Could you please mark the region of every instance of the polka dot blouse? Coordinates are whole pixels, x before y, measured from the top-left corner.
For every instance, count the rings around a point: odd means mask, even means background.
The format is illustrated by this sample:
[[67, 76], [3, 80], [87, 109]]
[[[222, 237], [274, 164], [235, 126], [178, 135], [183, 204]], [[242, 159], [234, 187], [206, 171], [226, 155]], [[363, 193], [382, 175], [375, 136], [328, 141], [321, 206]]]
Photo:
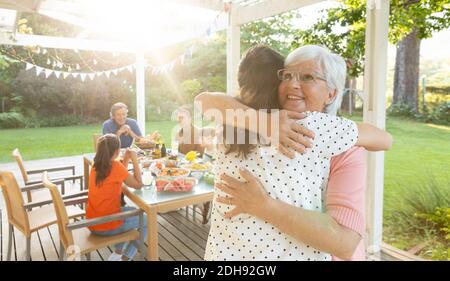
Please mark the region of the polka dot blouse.
[[[216, 182], [222, 182], [218, 177], [222, 174], [226, 174], [243, 181], [239, 173], [239, 168], [244, 167], [260, 180], [269, 195], [273, 198], [304, 209], [322, 212], [324, 193], [329, 171], [330, 158], [351, 148], [357, 141], [358, 133], [356, 124], [352, 121], [322, 113], [314, 112], [307, 112], [307, 117], [297, 122], [315, 133], [312, 149], [308, 149], [304, 155], [297, 153], [295, 159], [289, 159], [272, 148], [258, 145], [246, 158], [240, 157], [235, 153], [225, 154], [225, 149], [223, 145], [218, 149], [214, 169]], [[205, 260], [331, 260], [330, 254], [319, 251], [282, 233], [280, 230], [264, 221], [246, 214], [241, 214], [230, 219], [223, 218], [223, 214], [235, 207], [216, 202], [216, 196], [228, 196], [223, 191], [216, 189], [213, 204], [211, 219], [211, 227], [205, 251]]]

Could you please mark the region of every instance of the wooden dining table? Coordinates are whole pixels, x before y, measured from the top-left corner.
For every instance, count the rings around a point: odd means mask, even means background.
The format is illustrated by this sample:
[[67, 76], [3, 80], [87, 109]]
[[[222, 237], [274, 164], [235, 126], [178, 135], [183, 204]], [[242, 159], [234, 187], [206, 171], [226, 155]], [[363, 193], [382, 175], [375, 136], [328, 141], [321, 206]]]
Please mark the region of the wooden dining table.
[[[214, 195], [214, 186], [201, 180], [194, 186], [190, 192], [157, 192], [155, 186], [145, 186], [140, 189], [136, 189], [130, 188], [125, 185], [122, 186], [122, 191], [128, 199], [138, 207], [145, 211], [147, 216], [147, 242], [148, 246], [147, 253], [147, 260], [152, 261], [159, 261], [158, 246], [158, 226], [157, 217], [158, 213], [164, 213], [192, 205], [200, 204], [204, 204], [203, 216], [207, 215], [208, 210], [204, 210], [209, 207]], [[85, 183], [86, 188], [89, 186], [89, 175], [95, 154], [92, 153], [83, 155]]]

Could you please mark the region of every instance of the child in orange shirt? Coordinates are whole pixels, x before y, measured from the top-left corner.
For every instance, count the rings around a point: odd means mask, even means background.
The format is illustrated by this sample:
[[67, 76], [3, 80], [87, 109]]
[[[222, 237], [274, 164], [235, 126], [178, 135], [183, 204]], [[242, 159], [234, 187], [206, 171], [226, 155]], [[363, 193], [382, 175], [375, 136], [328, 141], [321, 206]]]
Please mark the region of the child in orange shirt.
[[[121, 207], [121, 188], [124, 183], [129, 187], [138, 189], [143, 186], [141, 178], [141, 174], [136, 154], [133, 150], [127, 150], [124, 156], [123, 165], [118, 159], [120, 147], [120, 140], [115, 134], [106, 134], [99, 138], [97, 145], [97, 152], [94, 159], [94, 164], [91, 170], [89, 180], [88, 202], [86, 210], [86, 218], [88, 219], [106, 216], [121, 212], [136, 209], [132, 207]], [[139, 218], [136, 216], [124, 219], [97, 225], [89, 227], [92, 233], [99, 235], [110, 236], [125, 232], [139, 227]], [[137, 251], [136, 247], [131, 243], [124, 249], [125, 243], [120, 243], [115, 245], [115, 252], [111, 254], [108, 260], [129, 260], [133, 258]], [[131, 175], [126, 168], [131, 159], [134, 171]], [[146, 218], [144, 218], [144, 238], [147, 231]]]

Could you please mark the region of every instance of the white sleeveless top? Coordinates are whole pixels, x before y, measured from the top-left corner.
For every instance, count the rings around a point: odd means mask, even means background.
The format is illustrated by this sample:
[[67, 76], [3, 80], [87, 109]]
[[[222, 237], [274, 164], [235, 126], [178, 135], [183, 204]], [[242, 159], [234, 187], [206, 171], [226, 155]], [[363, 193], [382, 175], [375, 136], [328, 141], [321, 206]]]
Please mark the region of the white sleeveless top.
[[[324, 192], [329, 171], [330, 158], [351, 148], [357, 141], [358, 133], [356, 124], [352, 121], [318, 112], [306, 112], [307, 117], [297, 122], [315, 133], [312, 149], [308, 149], [303, 155], [298, 153], [294, 159], [290, 159], [271, 148], [258, 145], [245, 159], [240, 157], [235, 153], [225, 154], [225, 149], [223, 145], [218, 149], [214, 166], [215, 182], [222, 182], [219, 178], [221, 174], [226, 174], [243, 181], [239, 173], [239, 168], [244, 167], [260, 180], [269, 195], [273, 198], [304, 209], [322, 212]], [[331, 255], [317, 250], [284, 234], [277, 228], [258, 218], [245, 214], [241, 214], [230, 219], [226, 219], [221, 215], [235, 207], [216, 202], [216, 196], [228, 196], [219, 189], [215, 189], [212, 210], [210, 231], [205, 252], [205, 260], [331, 260]]]

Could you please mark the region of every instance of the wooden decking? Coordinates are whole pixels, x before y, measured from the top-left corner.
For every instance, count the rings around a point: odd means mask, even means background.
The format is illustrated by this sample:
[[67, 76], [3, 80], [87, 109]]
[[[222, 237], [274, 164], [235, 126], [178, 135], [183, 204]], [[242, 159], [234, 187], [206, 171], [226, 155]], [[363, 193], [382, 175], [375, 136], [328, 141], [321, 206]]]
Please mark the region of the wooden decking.
[[[207, 236], [209, 229], [209, 224], [202, 225], [201, 220], [201, 214], [197, 212], [195, 222], [192, 216], [192, 208], [189, 208], [188, 218], [187, 219], [185, 209], [159, 215], [158, 220], [159, 253], [161, 261], [185, 261], [190, 260], [195, 261], [199, 261], [203, 260]], [[32, 235], [31, 244], [31, 261], [57, 261], [59, 256], [59, 239], [58, 230], [56, 224], [52, 226], [42, 229]], [[0, 260], [6, 260], [7, 248], [7, 237], [8, 225], [6, 215], [4, 210], [0, 210], [1, 217], [0, 226], [0, 242], [1, 256]], [[25, 237], [17, 230], [15, 231], [12, 255], [12, 260], [25, 260]], [[91, 255], [92, 260], [97, 261], [106, 260], [111, 253], [113, 249], [109, 247], [99, 250]]]

